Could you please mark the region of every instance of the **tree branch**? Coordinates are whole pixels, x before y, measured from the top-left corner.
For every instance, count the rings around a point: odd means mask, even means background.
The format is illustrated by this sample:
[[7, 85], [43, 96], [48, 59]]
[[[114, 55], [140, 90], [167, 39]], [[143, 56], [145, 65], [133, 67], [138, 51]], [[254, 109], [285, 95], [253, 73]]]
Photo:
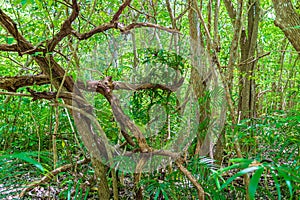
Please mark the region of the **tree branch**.
[[265, 53], [264, 53], [260, 55], [259, 55], [255, 58], [247, 58], [249, 59], [242, 61], [244, 62], [238, 63], [238, 66], [251, 64], [251, 63], [255, 62], [261, 58], [262, 58], [271, 54], [271, 52], [267, 52]]
[[[235, 17], [231, 19], [235, 20], [234, 23], [234, 34], [231, 43], [230, 51], [230, 55], [228, 63], [228, 70], [229, 68], [228, 77], [228, 87], [230, 91], [232, 90], [233, 78], [234, 65], [238, 56], [238, 50], [239, 40], [241, 33], [242, 19], [243, 1], [244, 0], [238, 0], [237, 9], [238, 10], [234, 13]], [[229, 10], [231, 8], [227, 8], [228, 11], [229, 15], [233, 15], [232, 13], [230, 14], [230, 12], [234, 12]], [[225, 0], [226, 3], [229, 0]]]
[[205, 198], [205, 193], [203, 188], [202, 187], [191, 173], [191, 172], [186, 169], [182, 164], [183, 163], [182, 159], [177, 159], [179, 160], [175, 160], [177, 161], [175, 162], [177, 166], [180, 170], [192, 183], [196, 188], [198, 193], [198, 196], [199, 200], [204, 200]]
[[233, 24], [235, 23], [236, 13], [236, 11], [231, 0], [223, 0], [224, 3], [230, 18], [232, 19]]
[[166, 31], [172, 33], [180, 33], [180, 31], [173, 29], [161, 26], [157, 24], [155, 24], [144, 22], [137, 22], [135, 23], [129, 24], [128, 26], [122, 27], [119, 26], [118, 29], [122, 32], [127, 32], [131, 30], [131, 29], [145, 27], [155, 28]]
[[6, 44], [0, 44], [0, 51], [7, 51], [14, 52], [18, 52], [18, 45], [16, 44], [10, 44], [12, 45]]
[[[33, 48], [33, 45], [26, 40], [19, 32], [17, 28], [17, 26], [15, 22], [0, 9], [0, 22], [1, 26], [7, 30], [7, 32], [11, 34], [17, 42], [17, 43], [13, 50], [19, 52], [20, 55], [20, 52], [29, 50]], [[8, 48], [12, 48], [11, 46]]]
[[181, 33], [177, 30], [176, 30], [168, 28], [155, 24], [144, 22], [138, 22], [130, 24], [126, 26], [121, 25], [118, 21], [121, 14], [124, 10], [130, 4], [131, 0], [126, 0], [119, 8], [117, 12], [114, 15], [110, 23], [107, 23], [96, 27], [88, 32], [82, 34], [74, 30], [71, 31], [74, 36], [80, 40], [84, 40], [89, 38], [93, 36], [95, 34], [103, 32], [110, 29], [117, 29], [121, 31], [122, 32], [127, 32], [134, 28], [147, 27], [160, 29], [171, 33]]
[[182, 78], [177, 82], [170, 86], [159, 84], [146, 83], [140, 84], [133, 84], [121, 82], [114, 82], [114, 89], [117, 90], [123, 89], [126, 90], [136, 90], [153, 89], [159, 89], [168, 91], [173, 92], [175, 92], [183, 83], [184, 79]]
[[[85, 83], [79, 81], [77, 84], [78, 88], [89, 91], [100, 93], [105, 96], [111, 105], [116, 120], [120, 125], [122, 134], [126, 140], [131, 146], [135, 146], [135, 144], [127, 132], [127, 129], [131, 131], [136, 138], [138, 142], [141, 152], [152, 152], [151, 148], [149, 147], [143, 134], [136, 125], [132, 122], [128, 116], [126, 116], [120, 106], [119, 101], [111, 92], [115, 89], [139, 90], [148, 89], [161, 89], [174, 92], [182, 85], [184, 78], [180, 79], [177, 83], [171, 86], [167, 86], [159, 84], [153, 84], [149, 83], [143, 84], [128, 84], [119, 82], [115, 83], [112, 81], [112, 77], [107, 77], [103, 80], [95, 81], [88, 81]], [[0, 88], [10, 91], [16, 91], [19, 87], [32, 85], [36, 83], [40, 85], [50, 83], [48, 77], [44, 75], [35, 75], [37, 76], [4, 77], [0, 82]], [[44, 99], [51, 100], [58, 98], [56, 97], [72, 100], [72, 99], [82, 104], [83, 100], [78, 99], [71, 93], [66, 93], [60, 92], [57, 97], [57, 92], [37, 92], [27, 87], [27, 91], [32, 95], [29, 96], [33, 97], [33, 101], [40, 99]]]
[[93, 36], [94, 34], [103, 32], [112, 28], [115, 28], [117, 23], [106, 23], [106, 24], [98, 26], [90, 31], [82, 34], [77, 32], [74, 30], [72, 30], [72, 34], [77, 38], [80, 40], [84, 40], [89, 38]]
[[24, 76], [6, 77], [1, 77], [0, 80], [0, 89], [3, 89], [11, 92], [15, 92], [18, 88], [26, 86], [39, 85], [49, 84], [50, 82], [49, 78], [45, 75], [41, 74], [39, 75], [30, 75]]
[[[5, 77], [0, 77], [0, 89], [1, 89], [14, 92], [18, 89], [22, 87], [35, 85], [39, 85], [50, 84], [50, 80], [49, 80], [48, 76], [47, 76], [43, 74], [38, 74], [40, 75], [27, 75], [23, 76]], [[177, 90], [183, 83], [184, 79], [182, 77], [180, 80], [172, 85], [154, 84], [150, 83], [136, 84], [132, 84], [124, 82], [112, 82], [113, 86], [113, 90], [138, 90], [155, 89], [159, 89], [168, 91], [172, 92], [177, 91]], [[106, 83], [102, 82], [105, 80], [96, 80], [94, 81], [85, 81], [87, 82], [79, 81], [77, 82], [77, 86], [81, 89], [87, 91], [102, 93], [103, 93], [103, 89], [100, 88]]]
[[176, 21], [180, 19], [187, 13], [190, 8], [190, 1], [187, 6], [182, 13], [181, 13], [176, 17], [173, 19]]
[[19, 195], [19, 198], [23, 198], [25, 194], [34, 188], [49, 181], [54, 177], [59, 174], [59, 173], [64, 172], [76, 166], [88, 163], [90, 162], [90, 158], [85, 158], [85, 159], [77, 161], [75, 164], [67, 164], [58, 168], [55, 169], [48, 173], [43, 177], [39, 180], [30, 184], [24, 189], [22, 191]]
[[117, 21], [117, 19], [118, 21], [121, 14], [128, 5], [130, 4], [131, 0], [125, 0], [125, 2], [120, 6], [118, 10], [113, 17], [111, 21], [111, 23], [113, 23]]
[[65, 37], [70, 34], [71, 34], [72, 30], [73, 30], [71, 25], [74, 20], [78, 17], [79, 13], [79, 7], [77, 3], [77, 0], [72, 0], [72, 12], [70, 16], [65, 20], [61, 27], [60, 31], [48, 42], [47, 46], [47, 50], [51, 52], [52, 51], [53, 51], [57, 44]]
[[[122, 131], [121, 132], [124, 136], [126, 138], [124, 134], [125, 133], [126, 134], [127, 133], [127, 129], [131, 131], [131, 132], [137, 140], [139, 146], [142, 153], [145, 152], [151, 152], [152, 150], [147, 143], [146, 139], [141, 131], [130, 119], [123, 111], [121, 108], [118, 98], [111, 93], [114, 89], [114, 85], [112, 81], [112, 76], [107, 76], [109, 77], [105, 77], [103, 81], [90, 81], [87, 86], [88, 88], [104, 95], [110, 104], [114, 115], [116, 120], [120, 125]], [[79, 88], [82, 86], [78, 86]]]
[[299, 41], [300, 33], [299, 28], [300, 20], [300, 16], [296, 11], [293, 6], [291, 0], [272, 0], [273, 3], [276, 16], [276, 20], [274, 22], [276, 26], [280, 28], [298, 53], [300, 56], [300, 39]]
[[112, 28], [120, 30], [120, 31], [125, 33], [128, 32], [133, 29], [136, 28], [146, 27], [155, 28], [166, 31], [172, 33], [180, 33], [180, 31], [173, 29], [165, 27], [155, 24], [144, 22], [138, 22], [130, 24], [127, 26], [122, 26], [120, 23], [116, 22], [110, 22], [112, 23], [107, 23], [103, 25], [97, 27], [88, 32], [82, 34], [77, 32], [74, 30], [72, 30], [72, 34], [77, 38], [80, 40], [84, 40], [89, 38], [93, 36], [94, 34], [103, 32]]
[[20, 96], [31, 97], [31, 95], [29, 94], [20, 93], [10, 92], [1, 92], [0, 90], [0, 95], [4, 95], [15, 96]]
[[98, 26], [90, 31], [82, 34], [77, 32], [74, 30], [71, 31], [71, 32], [74, 36], [80, 40], [84, 40], [89, 38], [93, 36], [94, 34], [103, 32], [110, 29], [114, 28], [118, 28], [118, 22], [117, 22], [121, 14], [124, 10], [130, 4], [131, 0], [125, 0], [125, 2], [120, 6], [118, 10], [114, 15], [110, 23], [107, 23], [103, 25]]

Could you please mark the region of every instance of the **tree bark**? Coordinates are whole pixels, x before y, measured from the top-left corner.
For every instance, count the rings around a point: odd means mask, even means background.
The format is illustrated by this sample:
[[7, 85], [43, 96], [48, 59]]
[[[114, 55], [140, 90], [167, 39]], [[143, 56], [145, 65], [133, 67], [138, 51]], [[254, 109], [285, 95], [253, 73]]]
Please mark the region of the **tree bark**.
[[258, 28], [260, 16], [260, 6], [258, 0], [248, 0], [248, 24], [247, 31], [243, 28], [240, 39], [241, 61], [239, 65], [240, 74], [239, 87], [240, 85], [239, 94], [239, 99], [238, 112], [241, 119], [250, 118], [255, 116], [255, 81], [252, 77], [254, 76], [255, 71], [256, 61], [252, 61], [255, 55], [256, 47], [257, 46]]
[[203, 145], [206, 131], [209, 123], [208, 119], [210, 102], [209, 98], [206, 99], [205, 95], [208, 91], [206, 83], [206, 78], [209, 74], [208, 70], [209, 66], [209, 55], [207, 55], [204, 47], [203, 40], [201, 33], [198, 29], [199, 23], [197, 15], [194, 9], [199, 9], [196, 1], [195, 0], [191, 0], [191, 5], [192, 9], [189, 10], [188, 17], [189, 21], [190, 41], [192, 56], [191, 82], [193, 89], [195, 95], [199, 102], [199, 112], [200, 114], [199, 119], [199, 123], [201, 127], [198, 131], [196, 150], [195, 148], [195, 154], [206, 155], [210, 152], [210, 144]]
[[[239, 39], [241, 35], [242, 17], [243, 4], [243, 0], [239, 0], [238, 3], [236, 10], [236, 11], [231, 7], [228, 4], [228, 0], [226, 0], [224, 1], [229, 15], [234, 23], [233, 22], [234, 28], [234, 34], [233, 38], [231, 42], [230, 55], [227, 68], [228, 68], [227, 77], [229, 91], [232, 92], [233, 82], [234, 75], [233, 77], [233, 75], [234, 69], [238, 55], [238, 53]], [[234, 12], [234, 14], [236, 15], [232, 16]]]
[[274, 7], [276, 16], [276, 20], [274, 21], [275, 25], [279, 27], [284, 33], [285, 35], [296, 50], [300, 55], [300, 39], [299, 41], [300, 35], [300, 27], [299, 29], [300, 21], [300, 16], [295, 10], [290, 0], [272, 0]]

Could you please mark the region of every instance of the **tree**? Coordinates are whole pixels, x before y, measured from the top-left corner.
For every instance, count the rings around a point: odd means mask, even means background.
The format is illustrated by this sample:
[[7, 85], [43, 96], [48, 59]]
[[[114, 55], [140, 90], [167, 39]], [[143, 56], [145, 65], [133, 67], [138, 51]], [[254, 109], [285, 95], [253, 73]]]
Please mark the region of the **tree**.
[[[123, 33], [128, 32], [133, 29], [143, 27], [147, 27], [164, 30], [173, 33], [178, 33], [177, 30], [146, 22], [134, 22], [124, 26], [120, 22], [120, 17], [131, 3], [131, 0], [124, 1], [112, 15], [110, 9], [107, 13], [107, 22], [95, 26], [87, 19], [83, 16], [83, 12], [76, 0], [72, 0], [72, 3], [62, 3], [66, 8], [66, 18], [58, 29], [56, 23], [63, 11], [54, 12], [54, 20], [49, 12], [46, 15], [51, 20], [45, 32], [53, 32], [44, 39], [35, 45], [25, 38], [26, 32], [18, 29], [22, 26], [22, 22], [19, 18], [16, 23], [4, 10], [0, 9], [0, 22], [2, 27], [6, 30], [7, 34], [13, 37], [13, 42], [10, 41], [6, 44], [0, 44], [0, 50], [4, 52], [17, 52], [17, 57], [27, 56], [33, 60], [39, 66], [41, 73], [37, 75], [32, 75], [28, 74], [23, 76], [3, 77], [1, 80], [1, 88], [10, 92], [2, 94], [13, 95], [21, 87], [33, 85], [40, 85], [49, 84], [55, 87], [55, 91], [43, 92], [37, 92], [29, 88], [27, 89], [33, 100], [42, 99], [47, 99], [53, 101], [56, 106], [63, 106], [69, 109], [77, 125], [78, 130], [85, 145], [90, 154], [99, 186], [98, 191], [100, 199], [110, 199], [110, 193], [106, 175], [108, 168], [103, 164], [108, 162], [112, 166], [112, 156], [115, 150], [110, 147], [108, 143], [107, 137], [93, 113], [91, 106], [83, 95], [81, 90], [96, 92], [102, 94], [107, 100], [111, 106], [115, 120], [120, 124], [121, 132], [127, 144], [137, 148], [133, 151], [139, 151], [141, 155], [135, 170], [135, 182], [137, 189], [141, 177], [142, 169], [146, 161], [150, 154], [161, 154], [167, 156], [172, 157], [179, 168], [192, 182], [196, 186], [199, 195], [199, 199], [204, 199], [203, 189], [188, 170], [183, 165], [183, 161], [179, 154], [175, 154], [171, 152], [161, 152], [150, 147], [141, 131], [122, 110], [118, 99], [111, 93], [115, 88], [122, 89], [136, 90], [147, 89], [158, 89], [169, 91], [175, 91], [182, 84], [182, 80], [172, 86], [168, 87], [160, 84], [130, 85], [114, 83], [111, 76], [107, 76], [103, 80], [93, 81], [86, 81], [77, 80], [69, 74], [69, 69], [63, 69], [61, 59], [69, 57], [58, 50], [59, 46], [64, 40], [69, 39], [68, 45], [75, 63], [75, 69], [80, 76], [81, 67], [76, 50], [72, 44], [72, 40], [82, 41], [87, 40], [99, 33], [103, 33], [108, 30], [115, 29]], [[118, 199], [118, 193], [116, 179], [114, 170], [112, 170], [114, 199]], [[137, 190], [136, 199], [143, 199], [141, 188]], [[95, 27], [81, 34], [78, 30], [86, 30], [86, 26], [93, 26]], [[56, 2], [49, 2], [50, 6], [61, 6]], [[135, 143], [130, 136], [128, 131], [132, 133], [136, 141]], [[48, 11], [48, 8], [38, 3], [38, 6]], [[64, 104], [59, 104], [58, 98], [63, 98]], [[80, 20], [86, 21], [85, 25], [81, 26]], [[58, 130], [55, 128], [54, 136]], [[24, 6], [29, 6], [27, 1]], [[89, 13], [90, 17], [95, 13]]]
[[[296, 37], [298, 33], [298, 15], [292, 6], [292, 1], [278, 1], [240, 0], [188, 1], [176, 0], [138, 1], [124, 0], [102, 1], [13, 0], [0, 2], [0, 148], [0, 198], [14, 198], [8, 195], [11, 189], [21, 197], [31, 196], [30, 190], [46, 189], [42, 186], [47, 184], [48, 190], [57, 189], [59, 198], [90, 199], [168, 199], [197, 198], [228, 199], [237, 198], [244, 199], [267, 198], [274, 196], [290, 198], [297, 197], [299, 188], [298, 122], [299, 118], [299, 57]], [[274, 21], [273, 6], [276, 12], [276, 24], [280, 29], [273, 25]], [[18, 184], [28, 186], [18, 191]], [[243, 183], [239, 182], [238, 176], [244, 176]], [[270, 180], [273, 184], [263, 187]]]
[[300, 16], [295, 10], [290, 0], [273, 0], [273, 3], [276, 15], [276, 20], [274, 21], [275, 25], [279, 27], [284, 33], [285, 35], [296, 50], [298, 53], [300, 50], [300, 42], [298, 38], [299, 38], [300, 34], [299, 23], [300, 25]]

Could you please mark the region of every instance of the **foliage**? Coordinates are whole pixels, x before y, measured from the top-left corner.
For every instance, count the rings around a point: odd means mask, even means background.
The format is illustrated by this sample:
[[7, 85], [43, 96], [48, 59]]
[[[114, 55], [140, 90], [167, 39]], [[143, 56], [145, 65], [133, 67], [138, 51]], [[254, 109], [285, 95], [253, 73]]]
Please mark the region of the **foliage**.
[[[274, 191], [276, 191], [278, 199], [282, 199], [282, 188], [286, 186], [289, 192], [290, 197], [288, 198], [293, 199], [296, 195], [296, 191], [299, 189], [300, 175], [297, 168], [292, 168], [284, 165], [280, 165], [270, 161], [266, 160], [257, 161], [250, 159], [231, 159], [230, 162], [234, 163], [227, 167], [221, 169], [214, 174], [216, 178], [216, 183], [219, 189], [221, 190], [227, 187], [238, 177], [246, 174], [251, 175], [249, 187], [249, 194], [251, 199], [255, 199], [255, 195], [257, 190], [259, 186], [261, 187], [260, 192], [271, 194], [275, 196]], [[233, 170], [234, 169], [240, 170], [236, 174], [229, 178], [225, 181], [221, 180], [221, 183], [218, 177], [221, 177], [223, 173]], [[267, 182], [273, 182], [272, 186], [271, 184], [266, 185], [261, 181], [264, 177]], [[258, 195], [261, 196], [262, 194]], [[283, 195], [286, 196], [287, 194]]]
[[[0, 197], [5, 199], [7, 194], [12, 195], [16, 195], [19, 191], [21, 187], [22, 190], [22, 184], [26, 184], [33, 176], [37, 176], [45, 174], [48, 170], [47, 169], [50, 163], [48, 158], [49, 154], [46, 152], [23, 152], [19, 153], [7, 154], [2, 154], [0, 157], [0, 188], [1, 194], [0, 192]], [[27, 176], [27, 180], [23, 178]], [[43, 164], [41, 164], [41, 160]]]
[[[224, 131], [216, 136], [213, 141], [224, 139], [219, 161], [194, 154], [198, 144], [206, 135], [206, 126], [215, 119], [206, 118], [199, 124], [198, 131], [202, 131], [193, 141], [189, 141], [190, 147], [184, 150], [181, 156], [185, 158], [183, 165], [203, 187], [207, 199], [246, 199], [248, 194], [250, 199], [298, 199], [300, 188], [300, 90], [299, 55], [279, 27], [274, 26], [275, 14], [272, 1], [260, 0], [261, 9], [258, 36], [254, 57], [246, 61], [255, 64], [252, 75], [248, 77], [256, 86], [249, 91], [255, 93], [255, 116], [240, 120], [238, 110], [240, 98], [240, 87], [247, 74], [240, 75], [241, 57], [237, 56], [233, 71], [233, 87], [228, 95], [233, 102], [233, 115], [226, 118]], [[150, 83], [155, 84], [171, 85], [184, 78], [185, 83], [191, 83], [191, 55], [189, 43], [190, 26], [189, 3], [180, 0], [174, 1], [132, 1], [130, 7], [126, 7], [118, 21], [118, 26], [125, 26], [133, 22], [149, 23], [179, 30], [181, 34], [172, 34], [153, 28], [139, 28], [124, 32], [113, 29], [97, 34], [86, 40], [78, 40], [71, 34], [64, 38], [53, 52], [39, 51], [21, 56], [21, 52], [0, 51], [0, 76], [10, 77], [25, 75], [33, 76], [42, 72], [34, 58], [39, 56], [45, 58], [52, 57], [65, 70], [67, 75], [76, 80], [100, 80], [107, 76], [112, 76], [113, 80], [136, 84]], [[31, 97], [21, 96], [28, 93], [25, 86], [16, 91], [20, 96], [0, 95], [0, 199], [6, 199], [18, 194], [24, 186], [36, 181], [53, 169], [69, 164], [89, 155], [77, 130], [70, 111], [56, 105], [65, 103], [61, 99], [50, 101], [42, 100], [32, 101]], [[181, 114], [178, 96], [174, 92], [158, 89], [148, 89], [135, 91], [113, 91], [119, 99], [123, 111], [146, 136], [146, 140], [154, 149], [164, 149], [168, 144], [167, 137], [176, 138], [180, 130], [185, 128], [181, 122], [187, 121]], [[12, 0], [0, 2], [1, 9], [14, 20], [20, 33], [37, 48], [44, 47], [56, 35], [71, 12], [71, 1]], [[217, 61], [220, 61], [220, 73], [226, 80], [230, 72], [228, 65], [233, 48], [234, 29], [236, 25], [230, 17], [226, 6], [221, 3], [218, 18], [214, 22], [212, 12], [218, 6], [210, 1], [201, 1], [201, 12], [203, 19], [197, 21], [196, 28], [202, 40], [196, 41], [202, 45], [206, 55], [213, 57], [209, 62], [212, 68], [217, 67]], [[166, 168], [159, 166], [157, 171], [143, 174], [138, 186], [143, 187], [145, 199], [195, 199], [198, 193], [189, 179], [171, 162]], [[48, 182], [37, 188], [50, 188], [54, 190], [53, 197], [63, 199], [96, 199], [99, 182], [95, 176], [95, 171], [90, 163], [81, 165], [60, 173]], [[72, 24], [73, 31], [84, 33], [109, 22], [119, 8], [121, 1], [90, 0], [80, 2], [80, 14]], [[93, 112], [112, 145], [125, 147], [121, 151], [137, 150], [136, 147], [127, 146], [125, 139], [121, 135], [120, 124], [116, 121], [109, 102], [102, 95], [83, 91], [84, 96], [94, 107]], [[136, 167], [136, 160], [122, 155], [119, 151], [113, 161], [105, 163], [109, 182], [109, 188], [113, 188], [112, 168], [117, 170], [119, 192], [124, 200], [135, 192], [133, 171]], [[210, 104], [214, 108], [226, 104], [218, 97], [223, 95], [223, 86], [205, 92], [196, 101], [198, 105]], [[16, 39], [1, 26], [0, 31], [0, 46], [17, 44]], [[41, 86], [27, 86], [37, 91], [57, 91], [52, 83]], [[242, 21], [242, 30], [248, 27], [247, 20], [248, 4], [244, 3]], [[243, 158], [237, 158], [234, 146], [239, 142]], [[242, 179], [247, 174], [251, 180], [245, 189]], [[295, 9], [299, 13], [299, 1], [292, 0]], [[212, 154], [216, 153], [219, 143], [210, 144], [214, 148]], [[236, 117], [238, 122], [234, 125], [232, 117]], [[215, 111], [210, 108], [206, 108], [209, 114]], [[219, 50], [215, 51], [212, 47], [219, 46]], [[241, 54], [241, 49], [237, 48], [237, 53]]]

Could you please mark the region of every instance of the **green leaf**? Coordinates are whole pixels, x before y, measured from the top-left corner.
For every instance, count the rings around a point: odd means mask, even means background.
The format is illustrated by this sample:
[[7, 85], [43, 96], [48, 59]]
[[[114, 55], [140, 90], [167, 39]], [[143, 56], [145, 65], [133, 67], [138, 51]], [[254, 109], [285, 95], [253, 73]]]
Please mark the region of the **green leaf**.
[[290, 180], [286, 180], [286, 183], [289, 189], [290, 195], [292, 199], [293, 194], [293, 190], [291, 181]]
[[271, 173], [274, 181], [278, 196], [278, 200], [281, 200], [281, 197], [280, 184], [277, 178], [277, 176], [272, 170]]
[[43, 172], [45, 171], [45, 170], [41, 164], [35, 160], [31, 158], [26, 154], [28, 153], [16, 153], [18, 154], [6, 155], [2, 156], [1, 155], [0, 160], [3, 159], [7, 158], [11, 159], [15, 158], [20, 159], [33, 165], [39, 169]]
[[27, 2], [27, 0], [22, 0], [21, 3], [22, 7], [25, 6], [26, 6]]
[[[76, 199], [78, 195], [79, 191], [81, 191], [80, 184], [81, 186], [82, 179], [79, 179], [76, 185], [75, 191], [74, 200], [76, 200]], [[81, 194], [80, 196], [79, 198], [82, 199], [80, 198], [81, 196]]]
[[249, 165], [252, 161], [247, 162], [234, 164], [230, 166], [220, 169], [220, 173], [223, 173], [232, 169], [236, 169], [238, 168], [242, 169], [248, 167]]
[[255, 199], [255, 195], [259, 181], [262, 174], [264, 170], [264, 168], [263, 167], [259, 167], [253, 175], [250, 181], [249, 187], [249, 191], [250, 199]]
[[35, 56], [43, 55], [43, 52], [36, 52], [32, 55]]
[[157, 200], [159, 196], [160, 192], [160, 188], [158, 188], [155, 196], [154, 199]]
[[74, 182], [70, 181], [68, 182], [68, 186], [67, 199], [70, 200], [71, 198], [71, 194], [73, 183]]
[[217, 176], [215, 176], [215, 179], [214, 177], [216, 184], [216, 185], [219, 191], [220, 190], [221, 190], [220, 182]]
[[9, 38], [5, 38], [7, 39], [7, 43], [10, 44], [12, 44], [14, 40], [14, 38], [12, 37], [7, 37]]
[[236, 163], [250, 163], [253, 161], [245, 158], [234, 158], [229, 160], [231, 161], [229, 162]]
[[292, 198], [293, 193], [293, 189], [291, 181], [291, 178], [295, 176], [291, 175], [293, 174], [292, 170], [288, 168], [286, 168], [279, 166], [281, 167], [276, 167], [276, 168], [278, 171], [279, 176], [283, 176], [283, 177], [285, 180], [289, 190], [291, 196]]
[[84, 200], [87, 200], [88, 198], [89, 193], [90, 189], [90, 188], [89, 186], [86, 190], [84, 198]]
[[229, 185], [232, 181], [238, 177], [253, 171], [257, 170], [259, 167], [255, 166], [256, 167], [250, 167], [243, 170], [237, 173], [233, 176], [228, 179], [222, 186], [221, 189], [223, 189]]
[[161, 191], [163, 195], [163, 197], [167, 200], [169, 200], [169, 198], [165, 190], [161, 189]]

